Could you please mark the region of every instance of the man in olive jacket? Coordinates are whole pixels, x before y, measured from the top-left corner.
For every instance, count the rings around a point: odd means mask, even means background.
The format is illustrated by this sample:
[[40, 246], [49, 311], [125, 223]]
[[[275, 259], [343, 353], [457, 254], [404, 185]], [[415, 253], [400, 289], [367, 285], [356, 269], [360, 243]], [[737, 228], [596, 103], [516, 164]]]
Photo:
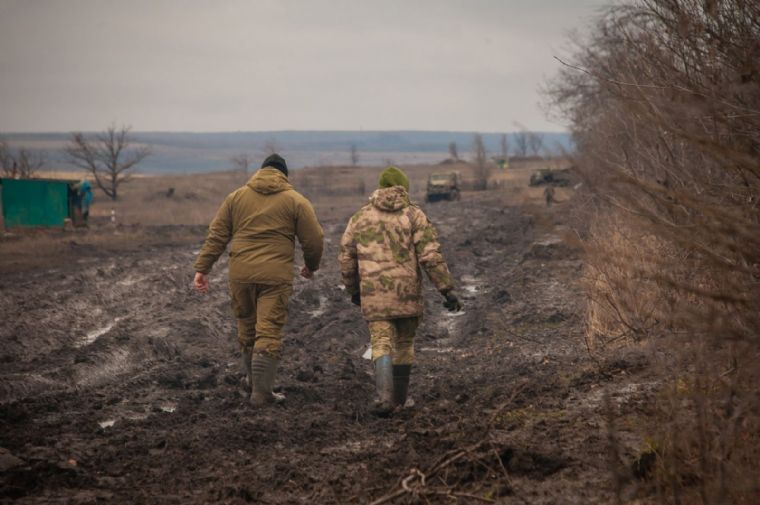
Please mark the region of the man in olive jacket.
[[391, 166], [382, 172], [379, 181], [380, 188], [371, 195], [370, 202], [352, 216], [341, 239], [339, 261], [343, 282], [354, 303], [361, 306], [363, 316], [369, 326], [378, 398], [375, 406], [376, 414], [385, 415], [406, 402], [409, 382], [414, 353], [413, 340], [423, 310], [421, 266], [445, 300], [444, 307], [457, 312], [462, 306], [454, 292], [454, 281], [441, 252], [436, 230], [423, 211], [409, 200], [409, 182], [407, 176], [398, 168]]
[[295, 237], [302, 246], [305, 265], [300, 272], [303, 277], [311, 278], [319, 266], [323, 250], [323, 232], [311, 203], [288, 184], [286, 160], [274, 153], [264, 161], [261, 168], [250, 179], [248, 183], [227, 196], [210, 225], [207, 238], [194, 265], [195, 271], [194, 287], [202, 293], [208, 292], [208, 274], [219, 257], [230, 243], [229, 281], [233, 310], [237, 319], [238, 338], [241, 346], [242, 361], [251, 389], [251, 402], [256, 406], [273, 401], [272, 387], [280, 353], [283, 327], [286, 322], [288, 304], [292, 289]]

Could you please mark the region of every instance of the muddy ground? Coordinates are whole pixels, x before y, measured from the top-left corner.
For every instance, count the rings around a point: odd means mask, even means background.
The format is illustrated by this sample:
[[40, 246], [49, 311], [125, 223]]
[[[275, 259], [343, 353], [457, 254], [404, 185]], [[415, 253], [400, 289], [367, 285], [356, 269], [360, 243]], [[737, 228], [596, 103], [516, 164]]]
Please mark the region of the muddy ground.
[[[39, 503], [513, 503], [610, 503], [629, 477], [611, 476], [605, 417], [611, 407], [620, 416], [638, 408], [635, 376], [644, 369], [638, 357], [596, 363], [587, 356], [583, 338], [584, 300], [578, 283], [583, 267], [579, 250], [567, 238], [565, 203], [548, 209], [517, 202], [507, 190], [465, 194], [461, 201], [429, 204], [424, 208], [440, 231], [444, 252], [459, 283], [466, 310], [454, 316], [444, 311], [440, 297], [427, 282], [425, 319], [418, 332], [409, 406], [389, 420], [368, 413], [373, 389], [366, 325], [339, 285], [336, 248], [348, 215], [322, 220], [328, 242], [323, 267], [313, 281], [296, 280], [277, 388], [286, 395], [285, 403], [254, 411], [241, 393], [234, 324], [226, 288], [226, 259], [215, 267], [208, 296], [191, 291], [192, 263], [201, 242], [151, 245], [120, 251], [92, 247], [75, 264], [4, 274], [0, 279], [0, 502]], [[634, 458], [637, 440], [623, 442], [621, 458]], [[613, 391], [609, 402], [601, 391]]]

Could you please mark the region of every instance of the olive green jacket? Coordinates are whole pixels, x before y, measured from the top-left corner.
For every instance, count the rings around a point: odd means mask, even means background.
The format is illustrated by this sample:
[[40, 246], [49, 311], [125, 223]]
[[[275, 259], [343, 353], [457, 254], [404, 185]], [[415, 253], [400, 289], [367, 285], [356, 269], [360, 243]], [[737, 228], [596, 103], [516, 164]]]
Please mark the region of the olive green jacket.
[[296, 236], [302, 246], [305, 265], [312, 271], [318, 270], [323, 250], [323, 232], [312, 206], [306, 198], [294, 190], [283, 173], [273, 168], [264, 168], [257, 171], [246, 184], [227, 196], [210, 225], [207, 238], [194, 265], [197, 272], [208, 273], [229, 243], [230, 247], [229, 277], [231, 281], [264, 284], [292, 283], [295, 241]]
[[349, 294], [360, 293], [363, 316], [367, 321], [421, 316], [423, 311], [421, 264], [438, 290], [444, 294], [454, 288], [453, 279], [441, 253], [436, 230], [422, 210], [410, 202], [406, 189], [400, 185], [376, 190], [370, 198], [370, 203], [362, 208], [351, 218], [341, 239], [339, 260], [343, 282]]

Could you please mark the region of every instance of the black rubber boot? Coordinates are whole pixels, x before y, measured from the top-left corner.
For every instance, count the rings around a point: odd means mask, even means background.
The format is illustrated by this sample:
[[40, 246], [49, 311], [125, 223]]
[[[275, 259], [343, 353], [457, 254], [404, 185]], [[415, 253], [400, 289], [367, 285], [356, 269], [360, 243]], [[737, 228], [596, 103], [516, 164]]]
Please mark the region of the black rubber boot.
[[393, 394], [393, 370], [392, 359], [390, 355], [379, 357], [374, 363], [376, 388], [378, 396], [373, 405], [373, 410], [376, 415], [383, 417], [389, 416], [394, 411]]
[[275, 397], [272, 392], [278, 361], [277, 359], [267, 354], [261, 354], [257, 353], [252, 356], [251, 362], [252, 378], [252, 383], [250, 401], [254, 406], [261, 406], [275, 401]]
[[244, 375], [244, 382], [247, 390], [251, 391], [252, 383], [252, 370], [251, 365], [253, 346], [242, 346], [241, 351], [241, 371]]
[[403, 407], [405, 404], [407, 399], [410, 376], [412, 365], [393, 365], [393, 402], [396, 407]]

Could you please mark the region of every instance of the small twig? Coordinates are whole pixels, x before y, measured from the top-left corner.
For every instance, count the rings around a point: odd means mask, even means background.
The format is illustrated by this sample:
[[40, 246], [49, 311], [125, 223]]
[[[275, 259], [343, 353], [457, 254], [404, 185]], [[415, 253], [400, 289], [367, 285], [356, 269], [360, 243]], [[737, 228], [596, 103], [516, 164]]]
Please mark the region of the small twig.
[[456, 450], [454, 455], [447, 459], [443, 461], [438, 465], [434, 466], [429, 473], [431, 476], [436, 474], [440, 469], [444, 468], [459, 459], [463, 456], [469, 452], [466, 450]]
[[537, 344], [541, 344], [541, 342], [535, 339], [522, 335], [518, 334], [507, 327], [502, 322], [502, 327], [501, 329], [511, 337], [533, 343]]
[[416, 468], [412, 468], [410, 475], [403, 479], [401, 484], [404, 490], [411, 493], [415, 492], [409, 488], [409, 484], [415, 477], [419, 477], [421, 486], [425, 487], [426, 480], [426, 476]]
[[505, 480], [506, 480], [508, 485], [512, 488], [511, 480], [508, 472], [502, 460], [500, 455], [491, 441], [490, 443], [491, 449], [498, 462], [501, 469], [504, 475]]
[[[451, 489], [444, 490], [426, 489], [426, 484], [431, 478], [436, 477], [446, 486], [446, 480], [437, 474], [465, 456], [474, 454], [488, 444], [498, 460], [510, 488], [514, 492], [507, 472], [493, 444], [491, 434], [495, 417], [506, 409], [526, 386], [528, 382], [522, 382], [512, 393], [509, 399], [503, 403], [493, 412], [485, 434], [481, 440], [465, 448], [454, 449], [445, 453], [437, 459], [426, 473], [416, 468], [412, 468], [406, 477], [400, 478], [400, 482], [393, 487], [402, 487], [373, 501], [368, 505], [380, 505], [391, 502], [404, 495], [411, 495], [418, 499], [422, 498], [427, 502], [426, 495], [433, 495], [472, 499], [488, 503], [494, 503], [494, 500], [466, 493], [456, 492]], [[483, 466], [491, 472], [496, 472], [476, 457], [477, 463]], [[417, 484], [413, 483], [417, 479]]]
[[596, 75], [587, 69], [579, 66], [568, 63], [556, 56], [553, 58], [563, 65], [582, 72], [596, 79], [603, 80], [617, 85], [643, 88], [664, 89], [668, 89], [668, 86], [646, 84], [630, 83], [607, 78]]
[[397, 498], [402, 496], [408, 492], [403, 489], [401, 489], [395, 492], [384, 496], [370, 503], [369, 505], [381, 505], [385, 503], [389, 503]]
[[475, 495], [467, 493], [459, 492], [455, 492], [450, 490], [446, 491], [431, 490], [426, 492], [426, 494], [440, 495], [445, 496], [461, 498], [467, 498], [476, 500], [481, 501], [487, 503], [496, 503], [493, 499], [482, 497]]
[[497, 407], [493, 412], [489, 420], [489, 432], [486, 436], [490, 435], [490, 429], [493, 429], [494, 422], [495, 422], [499, 415], [503, 413], [513, 402], [517, 395], [521, 393], [528, 385], [528, 381], [525, 380], [515, 388], [508, 400]]

